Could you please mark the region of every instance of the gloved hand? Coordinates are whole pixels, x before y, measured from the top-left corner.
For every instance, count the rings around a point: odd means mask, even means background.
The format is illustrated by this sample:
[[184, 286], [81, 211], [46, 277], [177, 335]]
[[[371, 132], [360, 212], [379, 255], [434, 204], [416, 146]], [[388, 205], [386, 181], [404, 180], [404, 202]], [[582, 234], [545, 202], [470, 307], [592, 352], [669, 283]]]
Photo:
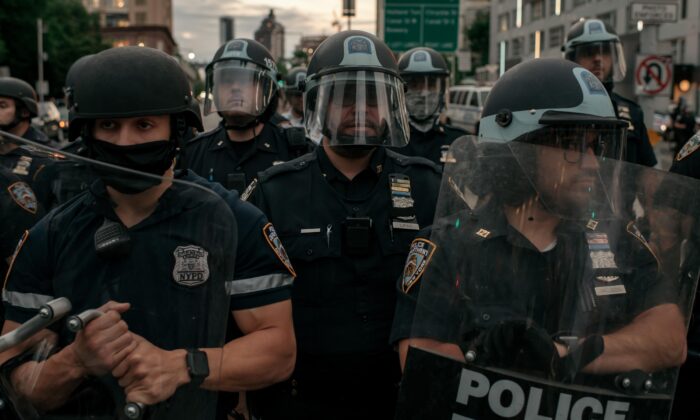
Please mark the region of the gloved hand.
[[498, 367], [508, 369], [522, 369], [541, 372], [545, 376], [550, 376], [559, 358], [554, 342], [548, 333], [529, 319], [511, 319], [501, 321], [480, 333], [473, 341], [471, 347], [476, 353], [476, 361], [479, 365]]

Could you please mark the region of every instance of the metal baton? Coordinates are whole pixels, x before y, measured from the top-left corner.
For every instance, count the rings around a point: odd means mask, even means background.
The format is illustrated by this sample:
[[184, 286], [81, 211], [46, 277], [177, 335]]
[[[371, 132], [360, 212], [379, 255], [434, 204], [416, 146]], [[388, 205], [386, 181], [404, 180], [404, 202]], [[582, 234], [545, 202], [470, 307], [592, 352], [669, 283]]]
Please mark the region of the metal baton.
[[93, 309], [89, 309], [77, 315], [74, 315], [67, 318], [66, 325], [69, 330], [76, 333], [84, 328], [91, 321], [103, 315], [101, 311]]

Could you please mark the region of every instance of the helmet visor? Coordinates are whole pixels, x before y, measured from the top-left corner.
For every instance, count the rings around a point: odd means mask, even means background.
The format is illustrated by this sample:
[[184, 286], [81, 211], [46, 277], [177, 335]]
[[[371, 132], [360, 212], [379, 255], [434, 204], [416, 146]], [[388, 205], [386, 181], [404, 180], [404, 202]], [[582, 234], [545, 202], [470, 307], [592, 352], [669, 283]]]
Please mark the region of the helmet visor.
[[590, 71], [598, 77], [602, 82], [617, 82], [624, 79], [626, 72], [626, 64], [623, 49], [621, 43], [613, 41], [603, 41], [599, 42], [587, 43], [577, 45], [572, 47], [570, 59], [574, 61]]
[[320, 142], [324, 136], [328, 139], [330, 146], [364, 145], [401, 147], [406, 145], [409, 137], [408, 122], [403, 89], [403, 83], [398, 77], [382, 72], [360, 70], [328, 74], [309, 82], [304, 98], [306, 132], [312, 140]]
[[599, 158], [623, 160], [625, 151], [626, 127], [622, 126], [587, 125], [577, 125], [575, 126], [550, 126], [525, 134], [515, 141], [534, 144], [561, 150], [563, 159], [569, 163], [579, 163], [587, 153]]
[[418, 121], [429, 119], [441, 111], [445, 89], [445, 77], [441, 77], [433, 75], [415, 75], [403, 76], [407, 86], [406, 97], [407, 110], [411, 118]]
[[205, 114], [207, 115], [213, 112], [228, 114], [233, 117], [256, 117], [262, 115], [272, 100], [277, 90], [277, 83], [268, 70], [264, 69], [253, 63], [236, 60], [230, 60], [216, 63], [207, 70], [207, 86], [205, 102]]

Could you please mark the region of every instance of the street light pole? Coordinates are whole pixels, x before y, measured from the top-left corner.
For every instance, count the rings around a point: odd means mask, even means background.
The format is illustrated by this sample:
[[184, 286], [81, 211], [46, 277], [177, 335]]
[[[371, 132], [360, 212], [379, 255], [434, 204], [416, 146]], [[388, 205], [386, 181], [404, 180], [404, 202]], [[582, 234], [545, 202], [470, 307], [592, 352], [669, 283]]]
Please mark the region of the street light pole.
[[38, 84], [37, 89], [40, 103], [44, 102], [44, 88], [43, 90], [44, 83], [43, 60], [44, 62], [43, 41], [43, 22], [40, 17], [37, 21], [37, 38], [38, 60]]

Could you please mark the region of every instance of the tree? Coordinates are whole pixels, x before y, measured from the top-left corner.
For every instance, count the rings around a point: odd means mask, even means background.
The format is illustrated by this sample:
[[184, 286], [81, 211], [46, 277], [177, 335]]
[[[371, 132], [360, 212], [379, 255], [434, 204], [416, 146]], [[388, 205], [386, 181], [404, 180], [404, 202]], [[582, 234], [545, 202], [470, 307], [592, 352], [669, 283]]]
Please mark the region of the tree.
[[0, 10], [0, 45], [4, 43], [6, 52], [3, 56], [0, 46], [0, 64], [8, 65], [13, 76], [24, 80], [34, 85], [38, 77], [37, 54], [37, 19], [42, 17], [44, 24], [44, 51], [49, 58], [44, 64], [44, 77], [49, 83], [51, 96], [61, 97], [66, 73], [72, 63], [82, 56], [95, 53], [110, 47], [102, 42], [99, 30], [99, 23], [96, 15], [88, 15], [80, 0], [3, 0], [3, 6]]
[[470, 49], [474, 54], [478, 54], [479, 58], [478, 65], [484, 65], [488, 63], [489, 49], [489, 39], [490, 15], [488, 10], [479, 10], [473, 23], [469, 27], [465, 28], [465, 33], [470, 43]]

